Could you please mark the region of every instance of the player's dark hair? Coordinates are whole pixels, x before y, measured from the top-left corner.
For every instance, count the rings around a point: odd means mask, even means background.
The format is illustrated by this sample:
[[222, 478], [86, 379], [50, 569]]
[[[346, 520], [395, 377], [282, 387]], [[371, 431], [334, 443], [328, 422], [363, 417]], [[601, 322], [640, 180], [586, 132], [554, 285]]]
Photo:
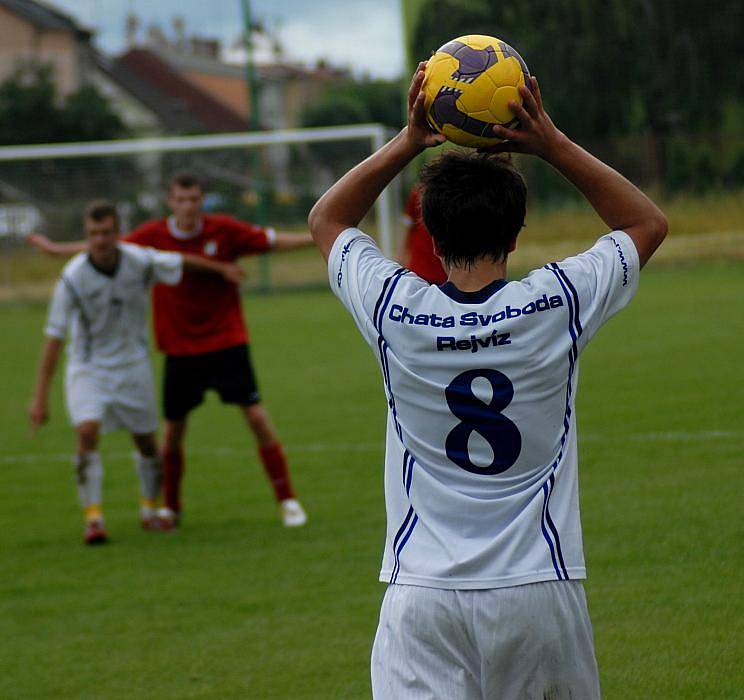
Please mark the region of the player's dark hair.
[[485, 153], [448, 150], [424, 167], [421, 174], [422, 196], [422, 219], [435, 241], [440, 255], [448, 265], [468, 266], [483, 258], [490, 258], [495, 262], [502, 261], [523, 226], [526, 212], [526, 185], [521, 175], [504, 157]]
[[196, 173], [189, 171], [179, 171], [172, 175], [169, 182], [169, 190], [176, 186], [186, 189], [197, 187], [203, 192], [204, 190], [204, 182]]
[[110, 217], [113, 218], [118, 229], [119, 222], [118, 213], [115, 204], [108, 200], [101, 199], [90, 202], [86, 207], [84, 214], [85, 219], [100, 222]]

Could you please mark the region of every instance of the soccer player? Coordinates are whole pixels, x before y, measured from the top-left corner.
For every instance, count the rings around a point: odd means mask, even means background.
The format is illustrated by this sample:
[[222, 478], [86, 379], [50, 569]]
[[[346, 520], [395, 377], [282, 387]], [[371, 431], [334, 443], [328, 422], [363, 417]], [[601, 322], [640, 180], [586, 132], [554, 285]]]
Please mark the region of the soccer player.
[[[154, 327], [157, 345], [165, 355], [163, 399], [165, 422], [163, 451], [165, 507], [158, 513], [164, 527], [177, 526], [182, 511], [181, 486], [184, 469], [183, 444], [191, 411], [201, 404], [206, 389], [216, 390], [224, 403], [237, 405], [258, 442], [258, 453], [279, 504], [283, 524], [288, 527], [303, 526], [308, 518], [292, 487], [287, 461], [275, 427], [261, 401], [249, 351], [249, 339], [243, 316], [238, 286], [231, 282], [217, 278], [191, 274], [187, 271], [180, 283], [171, 287], [157, 285], [153, 292]], [[146, 222], [127, 235], [125, 241], [162, 250], [188, 253], [208, 259], [232, 262], [243, 256], [276, 250], [281, 251], [312, 245], [310, 234], [289, 234], [239, 221], [229, 216], [203, 213], [204, 186], [195, 174], [183, 172], [174, 175], [169, 185], [168, 203], [172, 216]], [[80, 249], [80, 243], [56, 244], [36, 234], [29, 240], [41, 250], [54, 254], [67, 254]]]
[[402, 264], [412, 272], [426, 281], [433, 284], [441, 284], [447, 281], [447, 275], [439, 258], [434, 251], [433, 240], [422, 220], [420, 186], [416, 184], [410, 191], [404, 207], [404, 215], [403, 219], [405, 228], [401, 246], [402, 250], [400, 257]]
[[46, 327], [46, 337], [33, 400], [28, 411], [34, 432], [49, 418], [48, 399], [51, 383], [66, 336], [70, 335], [65, 381], [67, 410], [77, 435], [75, 466], [79, 497], [86, 518], [85, 543], [96, 544], [107, 541], [102, 509], [103, 466], [97, 448], [100, 433], [119, 428], [129, 431], [137, 448], [136, 465], [141, 487], [140, 523], [147, 529], [157, 529], [156, 502], [160, 495], [162, 469], [155, 438], [157, 419], [147, 340], [148, 289], [154, 284], [174, 285], [180, 281], [183, 266], [217, 277], [238, 281], [241, 271], [236, 265], [201, 259], [196, 256], [159, 252], [152, 249], [119, 242], [119, 230], [115, 206], [103, 201], [95, 201], [87, 209], [83, 220], [89, 252], [79, 254], [66, 265], [55, 287]]
[[510, 104], [521, 126], [493, 129], [505, 141], [494, 150], [538, 155], [579, 188], [610, 230], [585, 252], [534, 271], [522, 280], [506, 282], [507, 262], [524, 222], [526, 187], [520, 175], [498, 155], [449, 150], [423, 172], [423, 217], [448, 274], [447, 283], [434, 287], [382, 256], [374, 241], [356, 228], [383, 188], [420, 152], [443, 141], [426, 127], [422, 88], [424, 62], [415, 73], [410, 89], [408, 125], [394, 139], [338, 181], [316, 204], [310, 215], [310, 230], [328, 263], [330, 283], [379, 360], [388, 404], [385, 469], [387, 536], [380, 578], [387, 584], [372, 654], [372, 686], [375, 699], [422, 698], [599, 698], [599, 684], [590, 622], [581, 580], [585, 577], [578, 499], [576, 397], [579, 355], [600, 327], [633, 299], [641, 270], [665, 236], [668, 224], [662, 213], [638, 188], [560, 133], [544, 110], [537, 81], [520, 91], [525, 105]]

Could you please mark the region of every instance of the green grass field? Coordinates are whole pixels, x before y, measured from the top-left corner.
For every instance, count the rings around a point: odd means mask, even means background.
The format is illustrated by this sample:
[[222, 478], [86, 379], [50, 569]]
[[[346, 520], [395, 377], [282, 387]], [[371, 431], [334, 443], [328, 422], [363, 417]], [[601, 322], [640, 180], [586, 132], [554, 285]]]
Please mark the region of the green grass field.
[[[183, 528], [175, 534], [144, 533], [137, 527], [136, 481], [127, 438], [119, 433], [104, 439], [105, 503], [112, 544], [102, 548], [84, 548], [70, 462], [72, 438], [62, 406], [60, 375], [55, 386], [52, 422], [33, 440], [28, 435], [24, 412], [32, 387], [45, 310], [42, 305], [0, 306], [0, 326], [3, 330], [0, 465], [3, 483], [0, 492], [0, 698], [203, 698], [352, 699], [369, 697], [368, 660], [383, 585], [376, 581], [384, 534], [382, 469], [385, 402], [375, 361], [340, 304], [327, 291], [248, 298], [246, 304], [262, 390], [288, 450], [297, 488], [309, 512], [310, 525], [298, 531], [283, 530], [248, 435], [235, 410], [221, 407], [213, 397], [194, 416], [187, 446], [186, 509]], [[744, 335], [742, 264], [708, 263], [697, 267], [650, 267], [635, 303], [601, 332], [583, 356], [578, 406], [581, 459], [581, 500], [589, 578], [586, 585], [594, 626], [604, 698], [626, 700], [744, 698], [744, 558], [741, 496], [744, 491], [744, 377], [741, 348]]]

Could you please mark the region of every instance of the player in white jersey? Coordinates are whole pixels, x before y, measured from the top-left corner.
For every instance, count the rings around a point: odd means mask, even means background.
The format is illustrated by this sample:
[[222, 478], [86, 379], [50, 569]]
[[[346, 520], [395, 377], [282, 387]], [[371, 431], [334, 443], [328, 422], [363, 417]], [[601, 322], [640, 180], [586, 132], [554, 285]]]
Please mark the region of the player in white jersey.
[[525, 218], [526, 187], [520, 175], [500, 155], [450, 150], [426, 167], [423, 176], [422, 216], [449, 277], [443, 286], [432, 286], [382, 255], [373, 240], [356, 228], [384, 187], [423, 149], [443, 141], [426, 127], [421, 89], [425, 64], [420, 64], [410, 88], [408, 126], [397, 137], [347, 174], [322, 197], [310, 214], [311, 232], [328, 262], [330, 286], [349, 311], [380, 364], [388, 408], [385, 466], [387, 536], [380, 578], [388, 584], [372, 655], [372, 681], [374, 698], [464, 698], [598, 698], [599, 685], [590, 624], [581, 579], [585, 578], [578, 499], [578, 463], [575, 407], [579, 354], [602, 324], [629, 302], [637, 289], [640, 270], [666, 235], [666, 220], [657, 207], [626, 179], [563, 136], [544, 111], [537, 82], [521, 91], [525, 107], [512, 103], [520, 128], [494, 130], [504, 141], [494, 151], [516, 151], [541, 156], [577, 186], [611, 230], [584, 253], [536, 270], [520, 281], [506, 282], [506, 266]]
[[90, 544], [105, 542], [107, 538], [102, 514], [102, 489], [103, 469], [97, 446], [100, 433], [124, 427], [131, 434], [137, 449], [136, 465], [141, 487], [140, 520], [145, 529], [157, 529], [156, 509], [162, 478], [162, 468], [155, 441], [157, 419], [147, 337], [147, 314], [150, 286], [159, 283], [173, 285], [179, 282], [183, 265], [236, 280], [241, 276], [238, 266], [175, 253], [169, 253], [118, 242], [119, 232], [115, 206], [99, 200], [88, 207], [84, 223], [89, 252], [79, 254], [66, 265], [55, 287], [45, 331], [46, 338], [35, 391], [29, 412], [32, 429], [37, 430], [48, 418], [48, 397], [52, 379], [66, 336], [70, 336], [65, 381], [67, 411], [78, 436], [75, 463], [79, 497], [86, 517], [85, 541]]

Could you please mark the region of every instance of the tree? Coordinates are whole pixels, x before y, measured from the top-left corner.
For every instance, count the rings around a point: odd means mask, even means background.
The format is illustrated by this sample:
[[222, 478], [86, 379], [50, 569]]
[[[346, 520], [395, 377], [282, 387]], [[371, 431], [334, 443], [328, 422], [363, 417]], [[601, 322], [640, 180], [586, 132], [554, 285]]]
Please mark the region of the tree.
[[112, 139], [126, 135], [127, 130], [123, 122], [110, 106], [107, 100], [92, 86], [83, 86], [61, 103], [57, 100], [51, 67], [43, 65], [31, 65], [20, 70], [0, 84], [0, 145], [99, 140]]
[[744, 73], [738, 67], [740, 36], [744, 21], [744, 4], [737, 0], [721, 0], [712, 11], [701, 11], [701, 5], [688, 0], [526, 0], [508, 4], [497, 0], [424, 0], [410, 37], [413, 55], [423, 58], [451, 38], [468, 33], [491, 34], [503, 38], [521, 52], [533, 73], [540, 78], [546, 103], [560, 125], [575, 136], [596, 137], [646, 130], [653, 134], [663, 134], [676, 127], [701, 131], [719, 126], [723, 105], [726, 99], [744, 100]]
[[108, 100], [104, 97], [91, 85], [85, 85], [67, 99], [61, 116], [63, 129], [70, 140], [88, 141], [93, 140], [107, 140], [119, 138], [126, 134], [126, 128], [120, 117], [112, 110]]
[[42, 67], [29, 71], [20, 71], [0, 84], [0, 144], [15, 144], [59, 141], [60, 111], [55, 103], [55, 92], [48, 67]]
[[397, 129], [403, 125], [403, 114], [401, 106], [402, 85], [400, 81], [366, 80], [368, 81], [350, 81], [329, 87], [319, 98], [308, 106], [302, 116], [302, 124], [307, 127], [344, 125], [362, 123], [380, 123]]
[[[30, 144], [113, 139], [127, 134], [125, 126], [106, 101], [92, 86], [84, 86], [64, 101], [57, 99], [51, 70], [49, 66], [29, 65], [0, 84], [0, 144]], [[4, 163], [0, 177], [22, 191], [31, 192], [37, 204], [44, 212], [51, 231], [59, 236], [78, 229], [81, 206], [93, 196], [121, 190], [121, 183], [136, 182], [137, 173], [132, 159], [125, 157], [110, 157], [104, 159], [86, 158], [31, 161], [13, 161]]]

